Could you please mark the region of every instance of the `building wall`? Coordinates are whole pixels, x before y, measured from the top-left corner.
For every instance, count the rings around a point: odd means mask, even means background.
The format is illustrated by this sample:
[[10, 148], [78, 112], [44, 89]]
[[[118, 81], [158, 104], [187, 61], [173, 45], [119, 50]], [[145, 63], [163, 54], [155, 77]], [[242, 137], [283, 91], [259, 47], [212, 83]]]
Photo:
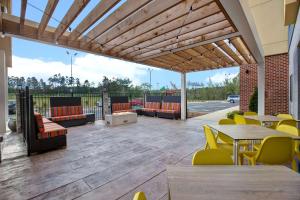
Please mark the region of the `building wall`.
[[300, 72], [299, 68], [300, 66], [300, 9], [299, 9], [296, 23], [294, 26], [294, 28], [290, 43], [289, 50], [289, 75], [292, 76], [291, 82], [292, 86], [292, 92], [291, 90], [292, 95], [292, 99], [290, 99], [290, 112], [296, 119], [300, 119], [300, 108], [299, 104], [300, 96], [299, 90], [300, 80], [299, 82]]
[[[284, 113], [288, 113], [289, 103], [289, 75], [288, 68], [289, 70], [288, 59], [288, 55], [287, 53], [281, 54], [269, 56], [265, 56], [265, 113], [268, 114]], [[240, 108], [243, 111], [248, 111], [248, 107], [250, 98], [253, 93], [255, 88], [257, 85], [257, 65], [242, 65], [240, 69], [240, 93], [241, 97]]]

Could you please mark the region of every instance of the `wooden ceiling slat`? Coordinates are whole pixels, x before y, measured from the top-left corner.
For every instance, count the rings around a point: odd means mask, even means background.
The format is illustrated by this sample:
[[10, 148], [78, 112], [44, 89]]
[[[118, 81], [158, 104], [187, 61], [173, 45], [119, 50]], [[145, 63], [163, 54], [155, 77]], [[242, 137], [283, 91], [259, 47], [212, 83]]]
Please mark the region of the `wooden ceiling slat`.
[[147, 59], [147, 57], [156, 55], [158, 56], [162, 54], [166, 51], [170, 51], [183, 47], [187, 46], [188, 47], [191, 45], [195, 44], [211, 39], [226, 35], [232, 33], [233, 31], [232, 27], [228, 27], [223, 30], [219, 30], [214, 32], [203, 35], [198, 36], [187, 40], [166, 46], [164, 48], [150, 51], [146, 53], [138, 55], [139, 56], [134, 57], [135, 60], [140, 60]]
[[55, 39], [58, 40], [61, 35], [65, 32], [68, 27], [69, 29], [70, 24], [74, 21], [79, 14], [85, 7], [90, 1], [91, 0], [75, 0], [66, 14], [60, 23], [56, 30], [55, 35]]
[[116, 47], [109, 52], [111, 54], [116, 54], [120, 56], [123, 56], [136, 50], [138, 46], [141, 49], [152, 45], [172, 38], [177, 36], [181, 31], [180, 35], [196, 30], [215, 23], [225, 20], [224, 14], [219, 13], [206, 17], [202, 19], [197, 19], [202, 16], [197, 12], [202, 10], [200, 7], [200, 9], [191, 13], [188, 19], [193, 19], [197, 20], [190, 23], [190, 25], [187, 21], [185, 25], [181, 27], [178, 27], [179, 24], [183, 24], [183, 22], [186, 17], [184, 16], [165, 25], [152, 30], [142, 35], [120, 45]]
[[[146, 48], [138, 50], [126, 55], [125, 57], [136, 57], [140, 55], [147, 55], [147, 53], [153, 51], [153, 49], [156, 50], [162, 49], [165, 50], [176, 48], [178, 46], [184, 46], [186, 42], [190, 44], [194, 42], [192, 41], [198, 42], [200, 38], [202, 41], [202, 37], [207, 34], [220, 30], [220, 28], [223, 29], [230, 27], [230, 25], [227, 20], [226, 20], [205, 27], [188, 33], [186, 33], [177, 37], [174, 37], [168, 40], [163, 41], [153, 45], [149, 46]], [[222, 35], [221, 31], [219, 35]]]
[[231, 38], [230, 41], [236, 49], [240, 54], [246, 61], [246, 62], [252, 64], [256, 62], [252, 59], [251, 58], [250, 54], [248, 50], [244, 45], [240, 38], [238, 37], [233, 37], [235, 38]]
[[[183, 66], [188, 69], [190, 65], [192, 67], [196, 67], [200, 65], [198, 64], [196, 65], [195, 63], [191, 63], [191, 61], [185, 58], [184, 58], [172, 53], [170, 53], [170, 54], [159, 57], [159, 58], [169, 60], [169, 61], [174, 63], [172, 64], [179, 67], [179, 66]], [[189, 66], [188, 66], [186, 66], [186, 63], [189, 63]]]
[[144, 6], [152, 0], [138, 0], [140, 1], [132, 0], [128, 0], [123, 4], [114, 12], [110, 15], [103, 21], [101, 22], [90, 31], [86, 34], [86, 46], [90, 44], [93, 41], [99, 36], [108, 30], [113, 27], [124, 19], [126, 18], [137, 10]]
[[50, 20], [57, 5], [59, 0], [48, 0], [48, 2], [45, 10], [40, 23], [38, 29], [38, 35], [44, 34], [43, 33], [45, 29], [48, 24], [49, 20]]
[[[194, 10], [200, 7], [205, 6], [206, 9], [201, 9], [202, 13], [199, 13], [198, 18], [207, 16], [220, 10], [215, 2], [211, 4], [212, 0], [205, 0], [197, 1], [191, 0], [187, 0], [167, 10], [156, 16], [155, 16], [141, 24], [131, 29], [119, 36], [104, 44], [103, 42], [104, 47], [103, 50], [105, 52], [127, 41], [143, 34], [151, 30], [161, 26], [174, 20], [180, 18], [178, 17], [184, 16], [189, 18], [190, 9], [192, 5]], [[177, 23], [177, 27], [184, 25]], [[211, 5], [206, 6], [209, 2]], [[189, 22], [184, 22], [187, 23]]]
[[232, 60], [225, 54], [219, 49], [215, 46], [212, 44], [207, 44], [202, 46], [208, 50], [213, 51], [213, 52], [219, 59], [223, 60], [226, 64], [226, 65], [230, 66], [230, 65], [232, 66], [236, 64], [234, 60]]
[[188, 50], [183, 50], [183, 52], [185, 52], [191, 55], [192, 56], [192, 60], [196, 60], [194, 61], [201, 60], [203, 62], [208, 63], [209, 67], [212, 67], [220, 65], [215, 61], [212, 60], [208, 57], [202, 55], [201, 57], [200, 54], [196, 51], [192, 49], [186, 49]]
[[[138, 25], [143, 23], [149, 19], [174, 6], [177, 7], [175, 6], [183, 0], [162, 1], [160, 0], [153, 0], [148, 4], [143, 7], [133, 14], [131, 15], [120, 23], [110, 29], [106, 32], [101, 35], [96, 39], [98, 43], [103, 44], [105, 44], [110, 41], [122, 34]], [[187, 3], [193, 0], [186, 0]]]
[[222, 66], [226, 66], [226, 63], [219, 59], [218, 58], [218, 57], [209, 51], [208, 51], [204, 48], [201, 46], [197, 47], [194, 47], [196, 48], [185, 50], [188, 51], [194, 51], [195, 56], [196, 56], [200, 57], [198, 56], [204, 57], [212, 61], [215, 66], [219, 66], [218, 65]]
[[22, 0], [21, 4], [20, 17], [20, 30], [22, 31], [24, 27], [26, 13], [27, 5], [27, 0]]
[[70, 37], [70, 40], [73, 41], [75, 40], [91, 26], [104, 15], [112, 8], [118, 3], [121, 1], [119, 0], [101, 0], [93, 9], [80, 23], [71, 33], [69, 37]]
[[156, 67], [163, 68], [169, 70], [171, 70], [180, 72], [183, 70], [181, 69], [180, 68], [175, 66], [173, 67], [171, 66], [156, 60], [152, 59], [150, 60], [145, 61], [142, 63], [147, 64], [149, 64]]
[[198, 64], [204, 67], [212, 67], [211, 63], [207, 62], [206, 60], [197, 58], [193, 58], [193, 56], [189, 54], [184, 51], [180, 51], [175, 53], [173, 53], [184, 58], [188, 60], [191, 60], [186, 62], [194, 63]]
[[215, 44], [230, 56], [231, 56], [232, 59], [236, 61], [239, 65], [245, 64], [245, 62], [241, 59], [239, 57], [227, 44], [226, 42], [222, 41], [217, 41]]

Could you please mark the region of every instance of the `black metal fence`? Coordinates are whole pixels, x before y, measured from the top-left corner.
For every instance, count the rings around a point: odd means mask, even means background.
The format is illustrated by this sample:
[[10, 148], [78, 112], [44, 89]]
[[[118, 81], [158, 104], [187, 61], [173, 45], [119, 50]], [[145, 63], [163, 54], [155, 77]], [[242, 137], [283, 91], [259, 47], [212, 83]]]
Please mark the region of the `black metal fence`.
[[42, 115], [46, 117], [50, 117], [50, 97], [57, 96], [68, 96], [81, 97], [81, 105], [82, 103], [84, 113], [95, 113], [96, 120], [101, 120], [102, 118], [102, 93], [97, 93], [91, 94], [93, 93], [73, 94], [65, 94], [44, 94], [38, 93], [40, 94], [32, 94], [33, 96], [34, 111], [41, 113]]

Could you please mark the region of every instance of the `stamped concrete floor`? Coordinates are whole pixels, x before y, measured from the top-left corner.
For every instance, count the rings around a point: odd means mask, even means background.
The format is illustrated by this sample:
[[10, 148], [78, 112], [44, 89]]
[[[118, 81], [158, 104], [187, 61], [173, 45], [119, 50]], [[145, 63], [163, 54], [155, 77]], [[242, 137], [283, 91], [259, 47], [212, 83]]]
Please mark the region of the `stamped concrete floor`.
[[138, 123], [108, 128], [100, 121], [84, 126], [69, 128], [67, 139], [67, 148], [36, 155], [30, 157], [24, 156], [13, 159], [4, 160], [0, 166], [0, 199], [84, 199], [111, 200], [115, 199], [126, 200], [132, 199], [134, 192], [144, 190], [149, 200], [167, 199], [167, 188], [166, 165], [190, 165], [193, 152], [203, 147], [205, 141], [201, 125], [208, 123], [214, 123], [214, 121], [207, 121], [203, 119], [190, 119], [186, 121], [161, 119], [148, 117], [138, 117]]

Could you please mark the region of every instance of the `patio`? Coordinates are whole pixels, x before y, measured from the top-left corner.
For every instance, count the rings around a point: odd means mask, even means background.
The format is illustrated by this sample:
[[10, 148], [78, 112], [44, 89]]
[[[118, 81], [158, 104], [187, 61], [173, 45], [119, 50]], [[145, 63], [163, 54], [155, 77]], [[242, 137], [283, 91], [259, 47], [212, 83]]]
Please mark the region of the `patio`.
[[[0, 167], [0, 190], [1, 198], [6, 199], [71, 199], [79, 197], [79, 199], [132, 199], [134, 192], [141, 190], [150, 195], [148, 199], [167, 199], [167, 191], [166, 164], [189, 165], [190, 167], [193, 153], [198, 149], [203, 147], [205, 141], [202, 126], [204, 124], [214, 122], [195, 118], [185, 122], [178, 120], [172, 120], [144, 117], [139, 117], [138, 123], [109, 128], [104, 125], [102, 121], [98, 121], [94, 124], [90, 124], [85, 126], [70, 128], [68, 134], [68, 148], [57, 150], [42, 154], [35, 155], [30, 157], [25, 156], [10, 160], [5, 160]], [[159, 122], [160, 126], [156, 126]]]

